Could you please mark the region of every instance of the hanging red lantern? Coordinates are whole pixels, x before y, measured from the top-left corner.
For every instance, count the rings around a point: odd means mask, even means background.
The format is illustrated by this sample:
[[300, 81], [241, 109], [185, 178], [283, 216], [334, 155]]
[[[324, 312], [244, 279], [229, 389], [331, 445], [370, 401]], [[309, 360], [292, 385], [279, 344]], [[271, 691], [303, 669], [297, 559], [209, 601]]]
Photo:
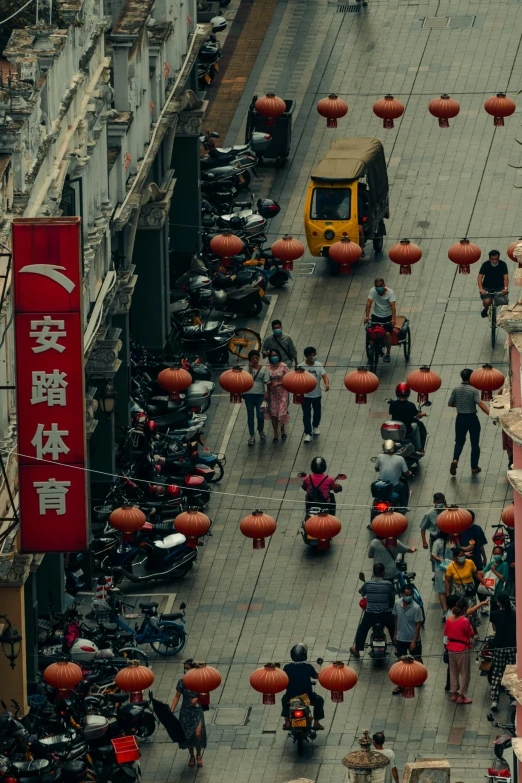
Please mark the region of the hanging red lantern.
[[58, 661], [46, 667], [43, 674], [45, 682], [50, 686], [58, 690], [58, 698], [62, 699], [67, 697], [71, 690], [75, 688], [83, 678], [82, 669], [77, 664], [67, 661]]
[[514, 528], [515, 524], [515, 512], [514, 503], [511, 503], [503, 509], [501, 517], [503, 524], [510, 528]]
[[262, 667], [255, 670], [250, 677], [250, 683], [251, 687], [263, 695], [263, 704], [267, 705], [271, 705], [275, 704], [275, 694], [280, 693], [287, 688], [289, 681], [287, 674], [280, 668], [279, 664], [267, 663]]
[[470, 384], [475, 388], [481, 391], [481, 399], [484, 401], [490, 401], [492, 398], [492, 392], [498, 390], [504, 385], [505, 379], [504, 375], [498, 370], [493, 368], [491, 364], [485, 364], [479, 369], [472, 372], [470, 379]]
[[180, 393], [186, 390], [192, 383], [192, 378], [189, 372], [178, 365], [174, 365], [161, 371], [157, 377], [157, 382], [162, 388], [170, 393], [172, 399], [179, 400]]
[[198, 703], [203, 706], [208, 706], [210, 702], [210, 692], [218, 688], [221, 683], [222, 679], [218, 670], [211, 666], [206, 665], [205, 663], [194, 663], [192, 668], [187, 671], [183, 677], [183, 682], [186, 688], [192, 692], [198, 693]]
[[306, 534], [311, 538], [318, 541], [318, 550], [324, 550], [330, 549], [330, 540], [339, 534], [342, 528], [340, 520], [326, 511], [321, 511], [320, 513], [307, 519], [304, 526]]
[[422, 256], [422, 252], [420, 248], [409, 240], [405, 238], [391, 248], [388, 253], [390, 260], [394, 263], [400, 265], [400, 275], [411, 275], [411, 266], [419, 261]]
[[133, 533], [141, 529], [144, 525], [146, 521], [146, 516], [138, 507], [131, 504], [126, 504], [114, 510], [113, 510], [109, 517], [109, 521], [112, 527], [123, 533]]
[[390, 129], [394, 127], [394, 120], [397, 119], [403, 115], [405, 108], [404, 104], [399, 101], [389, 94], [387, 94], [373, 105], [373, 111], [376, 116], [383, 120], [383, 127], [386, 129]]
[[256, 100], [254, 107], [257, 113], [261, 116], [266, 119], [266, 125], [272, 127], [277, 125], [277, 118], [283, 114], [286, 110], [286, 106], [285, 101], [277, 96], [272, 92], [268, 92], [266, 95]]
[[417, 401], [422, 404], [428, 401], [429, 394], [435, 392], [440, 388], [442, 381], [439, 375], [430, 370], [429, 366], [421, 366], [419, 369], [412, 372], [407, 376], [406, 382], [412, 390], [418, 392]]
[[221, 257], [222, 261], [227, 262], [234, 256], [242, 253], [244, 248], [242, 240], [230, 231], [223, 231], [222, 233], [215, 236], [211, 239], [209, 247], [212, 252]]
[[438, 118], [440, 128], [449, 128], [449, 119], [452, 119], [458, 115], [460, 110], [460, 106], [458, 102], [446, 94], [443, 94], [438, 98], [431, 100], [428, 107], [430, 114]]
[[414, 660], [412, 656], [404, 656], [391, 667], [388, 673], [389, 677], [393, 684], [401, 688], [403, 698], [413, 698], [415, 694], [414, 688], [424, 684], [428, 675], [426, 667], [418, 661]]
[[240, 367], [234, 367], [222, 373], [219, 378], [219, 382], [224, 391], [230, 392], [230, 403], [241, 403], [243, 394], [251, 389], [254, 383], [252, 376]]
[[351, 273], [351, 265], [359, 260], [362, 254], [362, 248], [355, 242], [350, 241], [349, 237], [344, 237], [340, 240], [329, 247], [329, 258], [339, 264], [340, 268], [340, 275], [346, 275]]
[[116, 675], [115, 682], [120, 690], [130, 693], [130, 702], [143, 702], [143, 691], [148, 689], [154, 682], [154, 675], [150, 668], [139, 664], [137, 661], [133, 661], [130, 665], [120, 670]]
[[379, 379], [375, 374], [369, 371], [364, 367], [359, 367], [358, 369], [347, 374], [344, 379], [344, 384], [347, 390], [356, 394], [356, 404], [366, 404], [367, 400], [367, 394], [372, 393], [379, 387]]
[[321, 685], [327, 690], [331, 691], [331, 700], [336, 703], [344, 702], [344, 692], [351, 690], [356, 685], [358, 678], [356, 672], [350, 667], [341, 661], [336, 661], [321, 670], [318, 674], [318, 679]]
[[453, 536], [458, 536], [469, 528], [473, 523], [473, 517], [469, 511], [456, 507], [450, 507], [440, 512], [437, 517], [436, 523], [439, 529], [444, 533]]
[[402, 514], [392, 510], [388, 510], [381, 513], [374, 518], [371, 523], [372, 530], [377, 537], [385, 539], [385, 545], [388, 549], [397, 546], [397, 538], [407, 530], [408, 526], [408, 519]]
[[240, 531], [247, 537], [253, 539], [253, 549], [261, 549], [265, 548], [265, 538], [271, 536], [275, 532], [277, 525], [275, 520], [270, 516], [259, 510], [255, 510], [252, 514], [244, 518], [240, 524]]
[[317, 382], [314, 376], [303, 367], [298, 367], [283, 376], [282, 383], [283, 387], [289, 392], [293, 394], [293, 400], [294, 404], [302, 405], [304, 399], [304, 395], [314, 390], [317, 386]]
[[459, 266], [459, 274], [470, 274], [470, 265], [477, 262], [480, 258], [481, 254], [480, 248], [466, 238], [464, 238], [450, 247], [448, 251], [448, 257], [451, 261]]
[[283, 261], [283, 270], [293, 270], [293, 262], [297, 260], [303, 256], [305, 251], [304, 245], [298, 240], [287, 234], [283, 238], [276, 241], [271, 247], [272, 255], [277, 259]]
[[514, 101], [506, 97], [505, 93], [500, 92], [486, 100], [484, 104], [484, 108], [487, 113], [494, 117], [494, 123], [495, 127], [500, 127], [504, 126], [504, 118], [513, 114], [516, 109], [516, 105]]
[[337, 120], [345, 116], [348, 111], [348, 105], [344, 100], [340, 99], [337, 95], [332, 93], [327, 97], [320, 100], [317, 105], [317, 110], [319, 114], [327, 119], [327, 128], [337, 128]]
[[211, 522], [209, 518], [202, 512], [197, 509], [191, 508], [175, 517], [174, 522], [174, 526], [177, 532], [186, 536], [188, 546], [194, 548], [198, 547], [199, 538], [203, 536], [210, 530]]
[[513, 261], [518, 263], [519, 268], [522, 268], [522, 238], [510, 244], [507, 250], [507, 254]]

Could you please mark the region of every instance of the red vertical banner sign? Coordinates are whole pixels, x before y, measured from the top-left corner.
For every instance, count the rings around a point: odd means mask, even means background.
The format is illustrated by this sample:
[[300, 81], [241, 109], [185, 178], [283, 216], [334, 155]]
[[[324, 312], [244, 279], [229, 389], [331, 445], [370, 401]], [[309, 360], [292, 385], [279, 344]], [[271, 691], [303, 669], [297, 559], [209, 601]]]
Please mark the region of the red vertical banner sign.
[[22, 551], [32, 553], [81, 551], [88, 547], [86, 455], [81, 253], [80, 248], [80, 217], [65, 218], [19, 219], [13, 220], [13, 264], [16, 352], [16, 376], [21, 536]]

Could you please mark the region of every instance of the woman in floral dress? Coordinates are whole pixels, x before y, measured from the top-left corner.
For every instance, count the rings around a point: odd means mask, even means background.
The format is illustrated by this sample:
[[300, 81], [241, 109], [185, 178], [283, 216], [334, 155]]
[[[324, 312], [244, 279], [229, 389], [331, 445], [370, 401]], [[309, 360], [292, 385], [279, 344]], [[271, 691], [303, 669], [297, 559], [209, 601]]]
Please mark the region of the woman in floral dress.
[[278, 432], [280, 426], [282, 440], [286, 442], [285, 424], [289, 421], [288, 404], [289, 395], [282, 385], [282, 379], [290, 370], [282, 360], [281, 354], [277, 348], [269, 351], [268, 362], [268, 369], [269, 381], [267, 387], [267, 393], [265, 397], [267, 401], [267, 407], [265, 411], [265, 418], [271, 420], [274, 432], [273, 443], [278, 443]]
[[[178, 743], [181, 749], [188, 749], [189, 753], [188, 767], [194, 767], [197, 759], [197, 767], [203, 767], [202, 750], [207, 744], [205, 723], [203, 711], [198, 701], [198, 694], [188, 690], [181, 679], [177, 683], [175, 696], [171, 708], [173, 713], [182, 697], [182, 704], [179, 715], [179, 719], [187, 741]], [[187, 659], [184, 663], [185, 673], [193, 667], [193, 659]], [[196, 758], [194, 754], [194, 746], [196, 750]]]

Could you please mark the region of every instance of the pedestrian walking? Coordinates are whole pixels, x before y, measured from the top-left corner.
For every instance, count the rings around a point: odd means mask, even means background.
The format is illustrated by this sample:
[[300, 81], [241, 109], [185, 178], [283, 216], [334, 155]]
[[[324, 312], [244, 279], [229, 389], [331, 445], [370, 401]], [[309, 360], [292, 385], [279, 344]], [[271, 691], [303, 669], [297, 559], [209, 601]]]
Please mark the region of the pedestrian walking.
[[[196, 763], [198, 767], [203, 767], [202, 749], [206, 748], [207, 741], [204, 714], [198, 699], [198, 694], [187, 689], [181, 677], [176, 686], [176, 693], [171, 708], [173, 713], [182, 697], [182, 705], [179, 714], [179, 718], [186, 740], [179, 743], [180, 749], [188, 749], [189, 753], [188, 767], [194, 767]], [[193, 659], [187, 659], [184, 663], [184, 673], [195, 667]], [[196, 758], [194, 754], [194, 747], [196, 751]]]
[[[396, 655], [400, 658], [407, 655], [411, 655], [422, 664], [422, 644], [420, 636], [423, 615], [420, 606], [413, 601], [413, 588], [409, 585], [404, 585], [401, 599], [394, 604], [393, 613], [395, 619], [394, 640]], [[398, 686], [391, 691], [395, 695], [402, 693], [402, 687]]]
[[443, 615], [445, 621], [448, 608], [445, 579], [447, 567], [453, 558], [453, 554], [449, 539], [449, 534], [439, 531], [439, 535], [434, 541], [431, 552], [431, 559], [434, 570], [434, 591], [438, 593]]
[[458, 537], [459, 544], [464, 551], [467, 557], [473, 560], [478, 570], [482, 570], [487, 562], [487, 557], [485, 549], [485, 545], [488, 543], [487, 538], [481, 526], [475, 522], [475, 514], [473, 510], [468, 510], [472, 517], [473, 523], [467, 530], [461, 532]]
[[262, 347], [263, 355], [267, 358], [271, 351], [275, 349], [279, 351], [284, 362], [297, 365], [297, 352], [292, 338], [288, 335], [283, 333], [282, 324], [281, 320], [273, 320], [271, 325], [272, 327], [272, 335], [268, 335], [265, 339]]
[[365, 581], [359, 592], [363, 597], [363, 602], [366, 601], [364, 612], [357, 630], [355, 640], [350, 650], [353, 656], [359, 659], [361, 650], [363, 650], [368, 632], [373, 625], [381, 622], [387, 629], [391, 640], [393, 640], [395, 627], [392, 611], [395, 595], [395, 589], [393, 583], [385, 578], [385, 567], [380, 563], [375, 563], [373, 567], [373, 575], [371, 580]]
[[457, 471], [458, 461], [464, 447], [467, 435], [469, 432], [471, 448], [471, 474], [477, 474], [482, 471], [479, 466], [480, 452], [480, 447], [479, 443], [481, 427], [476, 410], [477, 405], [488, 416], [490, 411], [487, 406], [480, 398], [480, 392], [472, 387], [470, 383], [470, 378], [473, 371], [467, 368], [460, 372], [462, 384], [452, 390], [447, 406], [457, 408], [457, 414], [455, 424], [455, 444], [453, 458], [450, 468], [450, 475], [455, 476]]
[[385, 546], [386, 538], [377, 536], [371, 543], [369, 548], [368, 557], [373, 558], [375, 564], [382, 564], [385, 570], [384, 575], [385, 579], [393, 580], [397, 577], [399, 572], [397, 567], [396, 560], [397, 555], [401, 553], [414, 553], [416, 549], [408, 546], [399, 541], [392, 547]]
[[323, 366], [316, 358], [317, 353], [315, 347], [309, 346], [304, 351], [305, 361], [298, 366], [303, 368], [316, 378], [316, 388], [310, 392], [305, 394], [302, 405], [303, 421], [304, 429], [305, 433], [304, 442], [311, 442], [312, 438], [312, 433], [315, 437], [320, 434], [319, 426], [321, 421], [321, 411], [322, 393], [320, 384], [322, 379], [326, 392], [329, 392], [329, 380]]
[[281, 436], [283, 441], [286, 441], [287, 437], [285, 430], [285, 426], [289, 419], [288, 404], [288, 393], [284, 388], [282, 384], [282, 378], [289, 372], [289, 368], [282, 360], [281, 353], [276, 349], [269, 350], [269, 363], [267, 367], [268, 375], [268, 380], [266, 398], [267, 404], [264, 415], [266, 420], [271, 420], [274, 432], [273, 443], [278, 443], [279, 427], [281, 428]]
[[[438, 492], [433, 495], [434, 508], [429, 511], [423, 518], [420, 524], [421, 536], [423, 548], [432, 551], [433, 545], [436, 540], [439, 536], [440, 530], [437, 525], [437, 520], [438, 516], [447, 506], [446, 499], [443, 493]], [[426, 534], [429, 534], [429, 544], [428, 542]]]
[[493, 658], [490, 671], [491, 697], [492, 702], [491, 709], [497, 711], [502, 678], [507, 665], [516, 664], [516, 616], [512, 606], [511, 600], [506, 593], [501, 593], [497, 598], [498, 610], [492, 612], [490, 617], [495, 633]]
[[504, 548], [501, 546], [494, 546], [492, 553], [492, 557], [491, 561], [487, 563], [484, 569], [484, 577], [486, 582], [492, 578], [495, 582], [493, 593], [491, 600], [491, 608], [492, 612], [499, 610], [498, 601], [499, 595], [508, 591], [509, 581], [509, 566], [507, 562], [504, 558]]
[[384, 783], [399, 783], [398, 771], [396, 766], [395, 753], [391, 749], [383, 747], [386, 740], [383, 732], [375, 732], [372, 737], [375, 750], [384, 755], [389, 759], [390, 763], [385, 769]]
[[451, 700], [459, 704], [471, 704], [472, 700], [467, 697], [467, 691], [470, 680], [470, 661], [471, 643], [474, 633], [472, 626], [466, 615], [467, 602], [459, 599], [453, 608], [451, 616], [447, 619], [444, 632], [447, 639], [447, 648], [449, 656], [450, 687], [452, 693]]
[[269, 376], [268, 369], [260, 363], [260, 352], [256, 350], [251, 350], [248, 355], [249, 363], [248, 370], [253, 379], [253, 387], [242, 395], [246, 405], [249, 434], [248, 446], [255, 445], [255, 419], [257, 419], [257, 427], [259, 434], [261, 443], [265, 443], [266, 437], [264, 430], [264, 413], [262, 407], [266, 393], [266, 385], [269, 381]]

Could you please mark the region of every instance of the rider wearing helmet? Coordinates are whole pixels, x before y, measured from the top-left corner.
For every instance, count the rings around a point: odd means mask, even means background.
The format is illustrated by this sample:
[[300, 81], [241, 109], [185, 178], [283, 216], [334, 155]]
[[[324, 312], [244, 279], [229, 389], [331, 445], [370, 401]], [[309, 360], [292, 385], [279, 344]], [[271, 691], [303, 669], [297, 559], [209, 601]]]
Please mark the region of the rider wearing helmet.
[[313, 681], [317, 679], [317, 672], [313, 665], [307, 662], [308, 647], [303, 643], [298, 643], [291, 648], [290, 655], [293, 662], [285, 665], [284, 670], [288, 677], [289, 681], [286, 691], [282, 698], [282, 710], [281, 714], [285, 719], [283, 729], [290, 729], [289, 704], [290, 699], [306, 694], [313, 706], [314, 730], [323, 730], [320, 720], [324, 718], [324, 699], [313, 691]]
[[399, 502], [402, 508], [407, 509], [409, 493], [407, 484], [402, 480], [412, 475], [403, 457], [395, 454], [395, 444], [393, 440], [385, 440], [383, 443], [383, 453], [378, 456], [375, 462], [375, 469], [379, 474], [379, 479], [390, 483], [399, 497]]
[[416, 405], [408, 399], [410, 395], [410, 388], [407, 383], [398, 383], [395, 392], [397, 399], [389, 403], [389, 414], [392, 420], [403, 422], [406, 427], [407, 435], [411, 440], [418, 454], [423, 454], [421, 438], [419, 430], [415, 420], [423, 418], [426, 414], [417, 410]]
[[327, 464], [324, 458], [320, 457], [315, 457], [311, 463], [311, 473], [306, 476], [302, 484], [302, 488], [306, 493], [306, 504], [307, 512], [312, 507], [319, 507], [334, 514], [336, 507], [334, 493], [342, 492], [342, 486], [327, 474]]

